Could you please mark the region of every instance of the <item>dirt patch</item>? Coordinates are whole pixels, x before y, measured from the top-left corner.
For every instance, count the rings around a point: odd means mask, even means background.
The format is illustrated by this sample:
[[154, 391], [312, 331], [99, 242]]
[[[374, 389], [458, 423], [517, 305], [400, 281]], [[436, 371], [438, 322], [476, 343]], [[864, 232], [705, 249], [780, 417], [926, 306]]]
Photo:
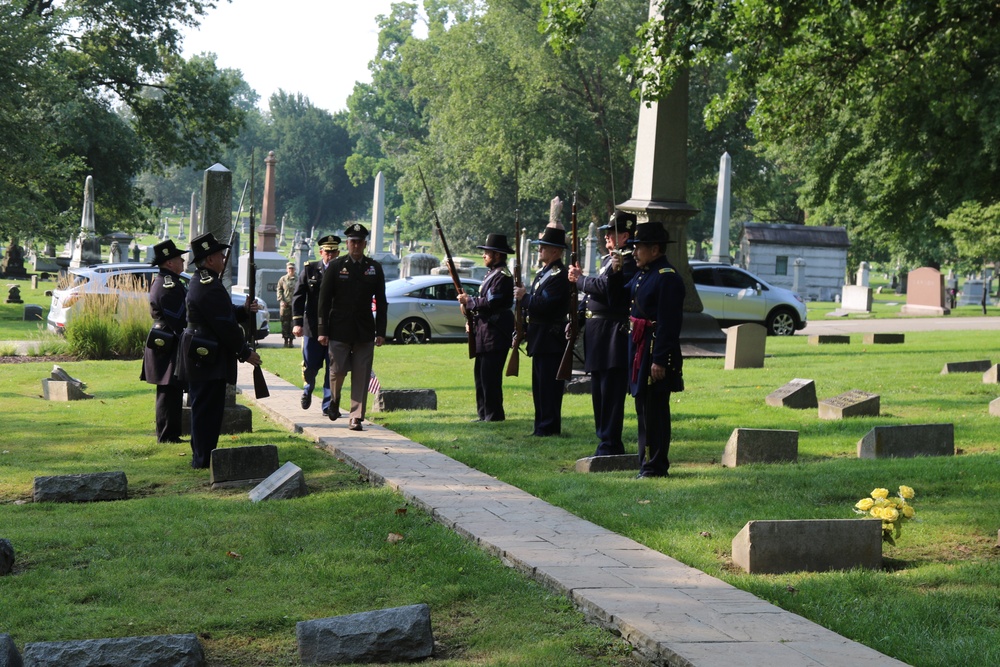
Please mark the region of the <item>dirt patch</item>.
[[34, 356], [22, 355], [14, 356], [0, 356], [0, 364], [12, 364], [27, 363], [46, 362], [63, 363], [77, 361], [76, 357], [67, 355]]

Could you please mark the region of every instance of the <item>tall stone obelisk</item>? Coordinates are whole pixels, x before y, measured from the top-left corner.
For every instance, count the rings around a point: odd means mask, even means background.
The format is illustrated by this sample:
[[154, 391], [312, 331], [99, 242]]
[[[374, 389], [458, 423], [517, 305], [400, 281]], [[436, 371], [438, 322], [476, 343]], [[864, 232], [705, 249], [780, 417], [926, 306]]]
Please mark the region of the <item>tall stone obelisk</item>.
[[261, 215], [260, 225], [257, 230], [256, 250], [267, 252], [273, 252], [277, 249], [275, 240], [278, 233], [278, 229], [275, 224], [276, 215], [275, 208], [276, 204], [275, 181], [275, 166], [277, 162], [274, 151], [270, 151], [265, 159], [265, 170], [264, 193]]
[[731, 156], [725, 151], [720, 161], [719, 179], [714, 223], [713, 246], [710, 261], [722, 263], [731, 264], [729, 248], [730, 213], [731, 187]]
[[368, 251], [369, 256], [374, 257], [383, 251], [383, 236], [384, 220], [385, 198], [385, 186], [386, 182], [383, 172], [379, 171], [375, 178], [370, 236]]
[[[287, 258], [277, 251], [276, 244], [277, 228], [275, 224], [276, 214], [276, 187], [275, 170], [277, 161], [274, 151], [270, 151], [265, 159], [265, 170], [264, 189], [259, 226], [254, 231], [256, 235], [254, 263], [256, 296], [266, 303], [272, 319], [277, 319], [279, 308], [276, 293], [277, 282], [285, 273]], [[239, 254], [239, 280], [233, 289], [234, 293], [248, 294], [250, 269], [249, 262], [249, 251]], [[249, 201], [243, 207], [248, 210], [256, 203]], [[245, 244], [249, 249], [249, 241]]]
[[[222, 243], [229, 243], [232, 227], [232, 172], [222, 164], [216, 163], [203, 172], [203, 179], [201, 217], [200, 228], [203, 233], [212, 233], [214, 237]], [[231, 272], [227, 271], [222, 277], [223, 284], [228, 288], [232, 285]], [[231, 260], [227, 269], [233, 268]]]
[[80, 230], [75, 240], [69, 265], [72, 269], [93, 264], [103, 263], [101, 255], [101, 241], [96, 235], [94, 204], [94, 183], [92, 175], [88, 175], [85, 180], [84, 197]]

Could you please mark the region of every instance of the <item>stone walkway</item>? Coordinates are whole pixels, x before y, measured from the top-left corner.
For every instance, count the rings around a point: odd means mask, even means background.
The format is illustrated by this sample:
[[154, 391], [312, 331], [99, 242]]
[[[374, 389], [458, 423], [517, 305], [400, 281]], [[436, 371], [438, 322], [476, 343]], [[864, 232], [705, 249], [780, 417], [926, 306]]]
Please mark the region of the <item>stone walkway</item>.
[[[304, 412], [299, 405], [301, 389], [265, 371], [271, 396], [255, 403], [276, 422], [310, 438], [372, 480], [397, 490], [407, 501], [528, 576], [568, 596], [593, 621], [620, 634], [653, 664], [682, 667], [813, 667], [902, 666], [906, 664], [883, 655], [640, 544], [573, 515], [538, 498], [368, 421], [362, 434], [348, 430], [346, 418], [331, 423], [315, 408]], [[248, 365], [240, 364], [239, 388], [253, 402], [252, 376]]]

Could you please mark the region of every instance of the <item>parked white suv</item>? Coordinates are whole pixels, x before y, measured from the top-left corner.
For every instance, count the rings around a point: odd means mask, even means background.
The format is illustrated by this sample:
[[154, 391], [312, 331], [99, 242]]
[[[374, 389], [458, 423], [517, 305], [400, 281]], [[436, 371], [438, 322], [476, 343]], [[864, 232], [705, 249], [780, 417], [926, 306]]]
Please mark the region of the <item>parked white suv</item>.
[[772, 285], [760, 278], [740, 268], [726, 264], [690, 260], [690, 266], [694, 283], [704, 307], [704, 312], [716, 318], [722, 327], [745, 323], [756, 323], [765, 326], [770, 335], [792, 335], [806, 326], [807, 312], [804, 300], [792, 291]]
[[[135, 263], [113, 263], [68, 269], [69, 281], [65, 287], [54, 290], [47, 319], [48, 330], [64, 334], [66, 324], [74, 311], [88, 294], [105, 294], [109, 293], [128, 294], [139, 292], [144, 300], [151, 284], [159, 270], [157, 266]], [[256, 339], [261, 340], [269, 334], [269, 313], [265, 302], [257, 297], [258, 305]], [[233, 294], [232, 299], [234, 305], [241, 306], [246, 302], [246, 296]], [[189, 279], [190, 275], [182, 273], [182, 278]]]

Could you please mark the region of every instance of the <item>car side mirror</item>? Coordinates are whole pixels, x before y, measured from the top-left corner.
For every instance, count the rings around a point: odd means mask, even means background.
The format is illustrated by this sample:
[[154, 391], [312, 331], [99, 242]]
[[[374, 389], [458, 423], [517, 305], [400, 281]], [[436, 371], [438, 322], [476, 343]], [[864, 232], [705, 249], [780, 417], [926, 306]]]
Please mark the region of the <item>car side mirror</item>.
[[763, 291], [762, 285], [758, 282], [756, 283], [755, 284], [755, 290], [758, 295]]

